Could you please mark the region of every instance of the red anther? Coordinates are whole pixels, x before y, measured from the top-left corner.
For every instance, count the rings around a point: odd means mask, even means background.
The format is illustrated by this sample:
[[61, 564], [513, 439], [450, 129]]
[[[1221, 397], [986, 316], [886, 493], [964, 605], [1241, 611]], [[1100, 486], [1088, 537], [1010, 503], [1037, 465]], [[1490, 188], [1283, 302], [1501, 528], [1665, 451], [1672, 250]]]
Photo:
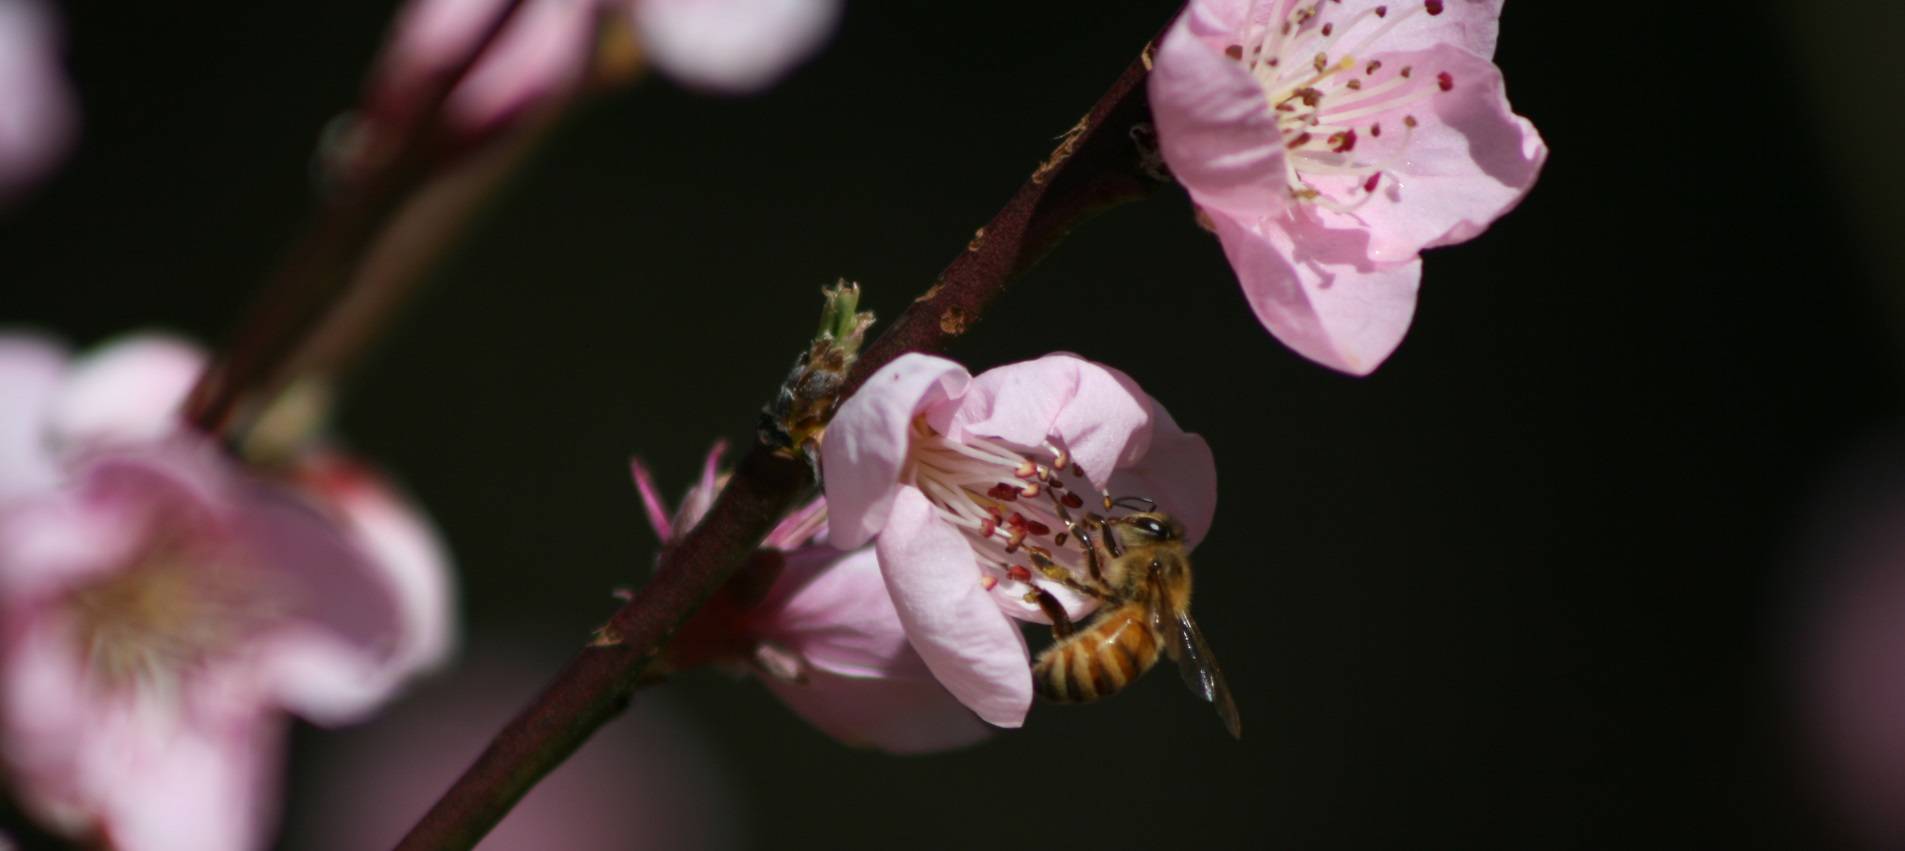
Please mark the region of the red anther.
[[1070, 465], [1070, 457], [1068, 451], [1060, 450], [1054, 458], [1052, 465], [1054, 469], [1061, 470]]
[[1379, 173], [1372, 173], [1363, 185], [1364, 190], [1373, 194], [1379, 183], [1381, 174]]
[[1037, 521], [1025, 521], [1024, 525], [1028, 532], [1035, 536], [1046, 536], [1051, 534], [1050, 528], [1046, 525]]
[[1432, 16], [1441, 14], [1444, 10], [1444, 5], [1443, 0], [1425, 0], [1424, 6], [1425, 10]]
[[989, 517], [981, 521], [980, 534], [982, 538], [989, 538], [994, 534], [997, 529], [997, 523]]
[[1041, 485], [1037, 482], [1030, 482], [1018, 494], [1028, 498], [1037, 497], [1041, 491]]
[[1026, 527], [1026, 520], [1020, 512], [1014, 511], [1006, 520], [1007, 525], [1016, 529]]
[[1018, 489], [1003, 483], [999, 483], [994, 485], [987, 493], [988, 496], [995, 499], [1005, 501], [1015, 501], [1018, 497], [1019, 492]]
[[1295, 149], [1307, 143], [1312, 139], [1312, 135], [1308, 132], [1301, 132], [1285, 145], [1290, 149]]
[[1013, 565], [1008, 568], [1007, 573], [1008, 578], [1022, 582], [1026, 582], [1030, 580], [1031, 574], [1028, 568], [1018, 565]]
[[1454, 83], [1451, 73], [1446, 71], [1438, 73], [1437, 79], [1440, 90], [1446, 92], [1452, 90]]
[[1084, 478], [1086, 474], [1085, 473], [1080, 465], [1074, 463], [1071, 467], [1071, 474], [1076, 477]]
[[1060, 532], [1055, 536], [1054, 540], [1056, 544], [1061, 546], [1065, 544], [1068, 539], [1068, 532]]
[[1337, 153], [1346, 153], [1354, 148], [1357, 140], [1357, 133], [1351, 129], [1332, 134], [1329, 138], [1331, 150]]
[[1060, 502], [1068, 508], [1082, 508], [1083, 500], [1077, 494], [1068, 492], [1062, 496]]
[[1015, 476], [1022, 479], [1026, 479], [1033, 478], [1037, 473], [1037, 467], [1031, 460], [1025, 460], [1014, 471]]
[[994, 589], [998, 583], [997, 578], [989, 575], [983, 575], [979, 581], [983, 589], [989, 591]]

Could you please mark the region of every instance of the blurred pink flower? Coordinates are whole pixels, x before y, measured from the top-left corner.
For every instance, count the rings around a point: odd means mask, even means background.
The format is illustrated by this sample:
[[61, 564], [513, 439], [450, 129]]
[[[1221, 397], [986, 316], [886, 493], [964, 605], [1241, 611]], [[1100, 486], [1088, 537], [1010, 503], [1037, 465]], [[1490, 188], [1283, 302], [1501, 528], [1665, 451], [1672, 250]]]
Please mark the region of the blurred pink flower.
[[51, 13], [35, 0], [0, 0], [0, 205], [9, 204], [62, 158], [71, 142], [76, 122], [74, 97], [60, 64], [60, 30]]
[[1304, 356], [1341, 371], [1367, 375], [1397, 348], [1413, 316], [1422, 250], [1469, 240], [1518, 203], [1533, 183], [1548, 151], [1531, 123], [1510, 111], [1500, 71], [1492, 64], [1502, 0], [1194, 0], [1158, 45], [1149, 91], [1164, 158], [1215, 231], [1256, 315], [1275, 336]]
[[721, 92], [744, 92], [760, 89], [773, 82], [820, 48], [835, 26], [841, 8], [836, 0], [626, 0], [642, 45], [659, 68], [685, 85]]
[[[288, 851], [348, 851], [391, 848], [450, 784], [572, 651], [566, 646], [537, 648], [528, 636], [508, 636], [467, 648], [455, 676], [427, 683], [367, 724], [321, 736], [299, 768], [304, 781], [289, 815], [282, 844]], [[623, 718], [596, 731], [590, 742], [534, 787], [479, 845], [491, 850], [614, 851], [631, 848], [716, 849], [747, 847], [745, 805], [698, 719], [664, 693], [636, 700]]]
[[[842, 742], [900, 754], [921, 753], [966, 746], [984, 738], [990, 730], [947, 691], [911, 648], [871, 550], [844, 551], [812, 541], [826, 534], [826, 502], [818, 499], [787, 516], [764, 540], [762, 552], [679, 631], [668, 651], [671, 664], [679, 669], [712, 663], [749, 670], [795, 712], [822, 731]], [[722, 448], [718, 445], [707, 457], [699, 483], [690, 490], [677, 514], [671, 519], [645, 468], [634, 463], [635, 479], [650, 520], [664, 542], [686, 533], [705, 513], [722, 485], [717, 473]]]
[[[688, 85], [720, 91], [745, 92], [766, 86], [817, 49], [830, 32], [839, 13], [837, 0], [525, 0], [524, 5], [450, 98], [451, 115], [467, 129], [480, 130], [508, 120], [521, 111], [574, 93], [585, 80], [604, 22], [618, 15], [632, 30], [646, 57], [668, 74]], [[503, 0], [412, 0], [400, 13], [373, 86], [373, 111], [386, 118], [410, 112], [430, 79], [450, 71], [504, 6]]]
[[300, 463], [288, 483], [248, 475], [176, 422], [176, 409], [204, 363], [190, 345], [156, 336], [126, 339], [76, 362], [47, 340], [6, 335], [0, 341], [0, 555], [0, 756], [24, 805], [56, 831], [123, 849], [237, 849], [261, 847], [274, 820], [285, 709], [322, 724], [356, 720], [377, 706], [406, 678], [442, 659], [450, 645], [449, 591], [443, 553], [427, 523], [373, 477], [322, 453]]
[[1201, 437], [1181, 431], [1166, 411], [1123, 373], [1068, 354], [1057, 354], [972, 376], [956, 362], [909, 353], [875, 373], [840, 409], [826, 432], [822, 453], [833, 544], [850, 548], [874, 541], [881, 571], [910, 642], [941, 682], [980, 717], [997, 726], [1021, 725], [1033, 695], [1025, 640], [1011, 619], [1050, 623], [1036, 604], [1024, 598], [1035, 584], [1056, 597], [1074, 618], [1089, 611], [1095, 603], [1042, 576], [1033, 556], [1083, 576], [1083, 551], [1067, 537], [1057, 505], [1078, 509], [1108, 493], [1143, 496], [1181, 521], [1193, 546], [1208, 531], [1215, 508], [1216, 476], [1212, 455]]

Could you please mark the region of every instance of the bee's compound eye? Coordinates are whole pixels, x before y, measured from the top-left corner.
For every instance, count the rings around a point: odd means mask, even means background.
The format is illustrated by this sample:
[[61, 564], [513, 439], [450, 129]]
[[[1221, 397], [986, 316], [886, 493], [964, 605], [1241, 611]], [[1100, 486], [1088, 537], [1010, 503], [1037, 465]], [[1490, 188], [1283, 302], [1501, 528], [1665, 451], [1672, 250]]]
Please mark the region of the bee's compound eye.
[[1132, 522], [1133, 526], [1143, 533], [1155, 539], [1164, 540], [1172, 538], [1172, 530], [1168, 525], [1153, 517], [1140, 517]]

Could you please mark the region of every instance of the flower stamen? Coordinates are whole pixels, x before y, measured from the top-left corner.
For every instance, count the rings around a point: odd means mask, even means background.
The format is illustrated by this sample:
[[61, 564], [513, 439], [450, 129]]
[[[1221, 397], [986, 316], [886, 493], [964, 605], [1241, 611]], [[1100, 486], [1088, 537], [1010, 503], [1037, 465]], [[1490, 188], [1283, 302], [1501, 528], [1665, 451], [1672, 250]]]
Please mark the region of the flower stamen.
[[[1383, 180], [1404, 157], [1412, 134], [1383, 136], [1380, 120], [1454, 89], [1457, 80], [1447, 70], [1418, 75], [1410, 65], [1385, 75], [1381, 59], [1362, 59], [1397, 28], [1419, 14], [1438, 15], [1444, 10], [1440, 0], [1423, 0], [1392, 11], [1387, 5], [1368, 8], [1345, 20], [1329, 20], [1331, 3], [1324, 0], [1272, 0], [1270, 11], [1261, 14], [1255, 2], [1247, 14], [1248, 26], [1240, 43], [1227, 48], [1224, 54], [1244, 65], [1258, 82], [1284, 141], [1286, 178], [1292, 199], [1339, 213], [1351, 212], [1370, 200]], [[1356, 145], [1359, 137], [1382, 141], [1374, 150]], [[1353, 44], [1347, 51], [1336, 50], [1342, 44]]]

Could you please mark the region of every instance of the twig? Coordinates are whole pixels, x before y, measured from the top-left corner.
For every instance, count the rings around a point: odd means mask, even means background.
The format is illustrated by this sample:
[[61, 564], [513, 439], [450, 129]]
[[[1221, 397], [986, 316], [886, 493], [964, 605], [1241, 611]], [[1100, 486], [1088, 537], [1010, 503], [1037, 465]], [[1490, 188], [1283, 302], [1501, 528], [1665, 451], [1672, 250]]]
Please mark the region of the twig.
[[[746, 455], [702, 522], [664, 552], [656, 576], [607, 623], [530, 706], [510, 722], [398, 846], [399, 851], [440, 851], [472, 848], [539, 779], [566, 759], [595, 729], [622, 710], [645, 668], [657, 657], [675, 630], [743, 564], [778, 518], [816, 485], [808, 464], [759, 443]], [[927, 290], [861, 354], [846, 385], [857, 388], [871, 373], [907, 351], [937, 352], [966, 332], [1013, 279], [1032, 265], [1072, 227], [1094, 212], [1145, 196], [1158, 183], [1144, 168], [1147, 153], [1133, 141], [1131, 129], [1149, 118], [1142, 93], [1149, 57], [1133, 62], [1031, 177]]]
[[281, 386], [288, 378], [285, 367], [326, 318], [353, 281], [354, 273], [389, 221], [453, 153], [446, 144], [444, 114], [449, 97], [513, 19], [526, 0], [507, 0], [461, 60], [421, 86], [420, 107], [408, 113], [395, 131], [389, 154], [362, 176], [346, 185], [321, 211], [317, 219], [288, 254], [261, 300], [251, 308], [221, 360], [205, 371], [185, 404], [185, 419], [207, 434], [228, 435], [244, 404]]

